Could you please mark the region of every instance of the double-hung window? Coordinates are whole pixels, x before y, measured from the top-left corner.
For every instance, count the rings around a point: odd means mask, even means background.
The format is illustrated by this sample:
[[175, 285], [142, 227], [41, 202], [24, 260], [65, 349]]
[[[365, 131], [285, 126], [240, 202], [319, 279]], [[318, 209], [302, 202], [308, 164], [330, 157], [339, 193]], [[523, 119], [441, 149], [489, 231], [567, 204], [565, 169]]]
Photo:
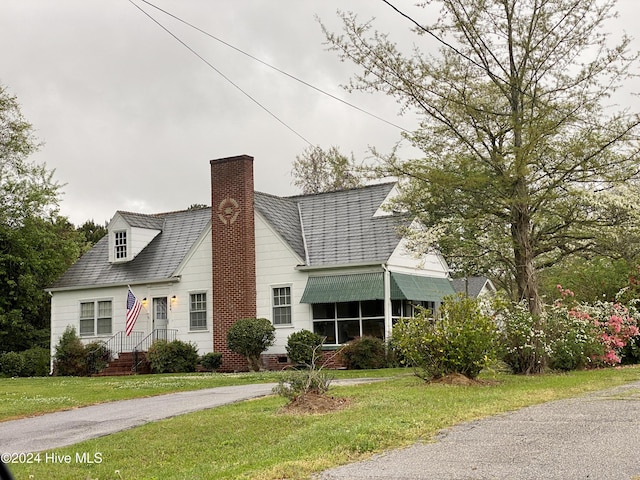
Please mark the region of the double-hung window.
[[292, 321], [291, 286], [285, 286], [283, 287], [276, 287], [272, 289], [273, 325], [291, 325]]
[[114, 232], [114, 252], [116, 260], [125, 260], [127, 257], [127, 234], [126, 229], [122, 231], [118, 231]]
[[190, 330], [207, 330], [207, 323], [206, 318], [207, 310], [206, 293], [202, 292], [203, 293], [194, 293], [190, 294]]
[[112, 335], [112, 300], [95, 300], [93, 301], [80, 302], [80, 309], [79, 330], [80, 336]]

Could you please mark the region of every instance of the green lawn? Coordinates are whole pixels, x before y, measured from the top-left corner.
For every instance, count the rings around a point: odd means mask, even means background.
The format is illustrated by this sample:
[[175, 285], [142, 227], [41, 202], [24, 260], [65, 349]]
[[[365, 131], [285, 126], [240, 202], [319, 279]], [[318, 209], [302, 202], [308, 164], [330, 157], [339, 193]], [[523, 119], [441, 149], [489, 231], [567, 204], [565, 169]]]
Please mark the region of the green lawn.
[[497, 374], [489, 376], [498, 383], [488, 386], [468, 386], [428, 385], [413, 376], [404, 376], [381, 382], [331, 389], [331, 395], [350, 398], [350, 406], [342, 411], [321, 415], [291, 416], [279, 412], [286, 400], [275, 396], [240, 403], [176, 417], [54, 451], [58, 455], [74, 455], [86, 452], [91, 459], [98, 452], [101, 463], [41, 464], [13, 466], [17, 479], [101, 479], [305, 479], [313, 473], [333, 466], [362, 459], [376, 452], [407, 445], [420, 440], [428, 441], [441, 429], [457, 423], [556, 399], [574, 396], [640, 379], [640, 367], [631, 367], [528, 377]]
[[[281, 375], [278, 371], [253, 373], [221, 374], [216, 373], [147, 375], [112, 377], [46, 377], [24, 378], [0, 378], [0, 421], [116, 400], [122, 400], [174, 392], [224, 386], [277, 382]], [[408, 372], [404, 369], [390, 369], [386, 370], [352, 371], [334, 371], [335, 378], [351, 378], [361, 376], [377, 377], [384, 376], [402, 375]]]

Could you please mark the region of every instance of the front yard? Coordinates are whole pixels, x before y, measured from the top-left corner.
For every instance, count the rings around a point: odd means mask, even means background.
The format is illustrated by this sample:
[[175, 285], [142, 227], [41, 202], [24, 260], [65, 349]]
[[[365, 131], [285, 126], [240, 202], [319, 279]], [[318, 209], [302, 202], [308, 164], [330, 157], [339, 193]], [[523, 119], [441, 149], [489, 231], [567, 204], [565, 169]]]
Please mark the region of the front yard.
[[[427, 384], [413, 376], [397, 376], [402, 370], [376, 370], [375, 375], [396, 375], [392, 379], [381, 382], [331, 389], [330, 395], [349, 398], [349, 407], [336, 412], [319, 415], [294, 416], [283, 413], [284, 399], [274, 396], [180, 416], [54, 451], [58, 456], [87, 454], [87, 458], [100, 458], [100, 463], [74, 462], [67, 464], [44, 463], [12, 466], [17, 479], [185, 479], [302, 479], [330, 467], [364, 458], [376, 452], [432, 439], [439, 430], [458, 423], [547, 401], [574, 396], [640, 379], [640, 367], [627, 367], [534, 376], [516, 376], [496, 373], [482, 376], [487, 381], [484, 385], [466, 386]], [[22, 394], [22, 403], [42, 406], [43, 412], [72, 401], [87, 403], [79, 399], [83, 389], [92, 400], [88, 403], [158, 393], [168, 391], [210, 387], [215, 382], [274, 381], [274, 373], [222, 377], [214, 381], [215, 375], [154, 376], [104, 379], [106, 387], [85, 390], [94, 379], [37, 379], [25, 379], [31, 389], [15, 387], [12, 379], [1, 379], [0, 415], [5, 418], [21, 413], [6, 413], [7, 399]], [[359, 372], [340, 372], [339, 375], [353, 375]], [[66, 385], [54, 386], [64, 380], [71, 382]]]

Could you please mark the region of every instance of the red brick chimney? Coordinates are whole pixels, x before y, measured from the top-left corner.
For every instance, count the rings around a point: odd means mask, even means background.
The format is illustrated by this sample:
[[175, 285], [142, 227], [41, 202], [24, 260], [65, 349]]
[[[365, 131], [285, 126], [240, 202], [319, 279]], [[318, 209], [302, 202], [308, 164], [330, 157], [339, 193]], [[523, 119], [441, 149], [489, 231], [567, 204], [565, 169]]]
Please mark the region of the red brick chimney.
[[238, 320], [243, 318], [256, 317], [256, 288], [254, 202], [253, 157], [245, 155], [233, 157], [211, 160], [212, 222], [212, 274], [213, 350], [223, 354], [221, 371], [243, 371], [248, 369], [247, 360], [242, 356], [229, 351], [226, 338], [229, 327]]

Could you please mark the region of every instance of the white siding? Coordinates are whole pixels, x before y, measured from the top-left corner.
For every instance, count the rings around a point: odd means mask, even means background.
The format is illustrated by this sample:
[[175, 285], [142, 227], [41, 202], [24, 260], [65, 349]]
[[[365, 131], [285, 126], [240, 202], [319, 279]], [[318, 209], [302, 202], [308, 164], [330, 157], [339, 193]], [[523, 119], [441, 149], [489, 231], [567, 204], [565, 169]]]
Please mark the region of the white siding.
[[255, 220], [256, 248], [257, 318], [266, 318], [273, 321], [272, 306], [272, 288], [279, 286], [290, 286], [292, 299], [292, 326], [276, 326], [276, 343], [265, 353], [276, 354], [284, 354], [288, 336], [295, 331], [303, 329], [312, 330], [311, 314], [310, 305], [299, 303], [305, 288], [308, 276], [306, 273], [298, 271], [296, 267], [304, 262], [282, 239], [268, 224], [260, 215], [256, 213]]
[[[68, 326], [74, 327], [79, 335], [80, 302], [96, 300], [112, 300], [112, 335], [88, 336], [80, 337], [86, 343], [99, 340], [107, 340], [116, 332], [125, 330], [127, 286], [119, 287], [98, 288], [70, 291], [54, 292], [51, 301], [51, 342], [52, 356], [55, 352], [55, 347], [58, 343], [60, 338]], [[135, 330], [143, 330], [147, 322], [147, 313], [143, 307], [137, 322]], [[139, 296], [142, 292], [134, 288], [134, 293], [142, 300], [143, 296]]]
[[[176, 296], [175, 301], [170, 300], [171, 314], [168, 328], [178, 329], [178, 339], [187, 342], [192, 342], [196, 344], [200, 355], [213, 351], [212, 308], [212, 271], [211, 248], [211, 230], [207, 229], [206, 233], [195, 246], [183, 265], [176, 274], [181, 276], [181, 281], [174, 284], [172, 295]], [[207, 330], [190, 331], [190, 294], [206, 292], [207, 310]]]
[[448, 266], [442, 256], [435, 253], [417, 256], [407, 248], [407, 241], [402, 239], [392, 254], [387, 263], [390, 269], [399, 273], [405, 273], [422, 275], [426, 276], [444, 278], [448, 277]]
[[[142, 302], [143, 306], [134, 328], [145, 336], [152, 332], [153, 324], [152, 319], [153, 297], [164, 297], [168, 299], [168, 321], [167, 328], [178, 330], [177, 338], [182, 341], [195, 343], [200, 354], [211, 352], [213, 345], [211, 325], [212, 318], [211, 307], [211, 235], [209, 229], [201, 241], [195, 245], [192, 253], [183, 265], [179, 273], [183, 281], [131, 286], [132, 292]], [[107, 340], [114, 334], [125, 330], [127, 285], [114, 287], [93, 288], [78, 290], [54, 292], [51, 305], [51, 340], [52, 356], [59, 340], [68, 325], [74, 326], [79, 333], [80, 304], [83, 301], [106, 299], [112, 299], [112, 335], [90, 336], [81, 337], [84, 342]], [[189, 332], [189, 294], [204, 291], [207, 295], [207, 330]]]

